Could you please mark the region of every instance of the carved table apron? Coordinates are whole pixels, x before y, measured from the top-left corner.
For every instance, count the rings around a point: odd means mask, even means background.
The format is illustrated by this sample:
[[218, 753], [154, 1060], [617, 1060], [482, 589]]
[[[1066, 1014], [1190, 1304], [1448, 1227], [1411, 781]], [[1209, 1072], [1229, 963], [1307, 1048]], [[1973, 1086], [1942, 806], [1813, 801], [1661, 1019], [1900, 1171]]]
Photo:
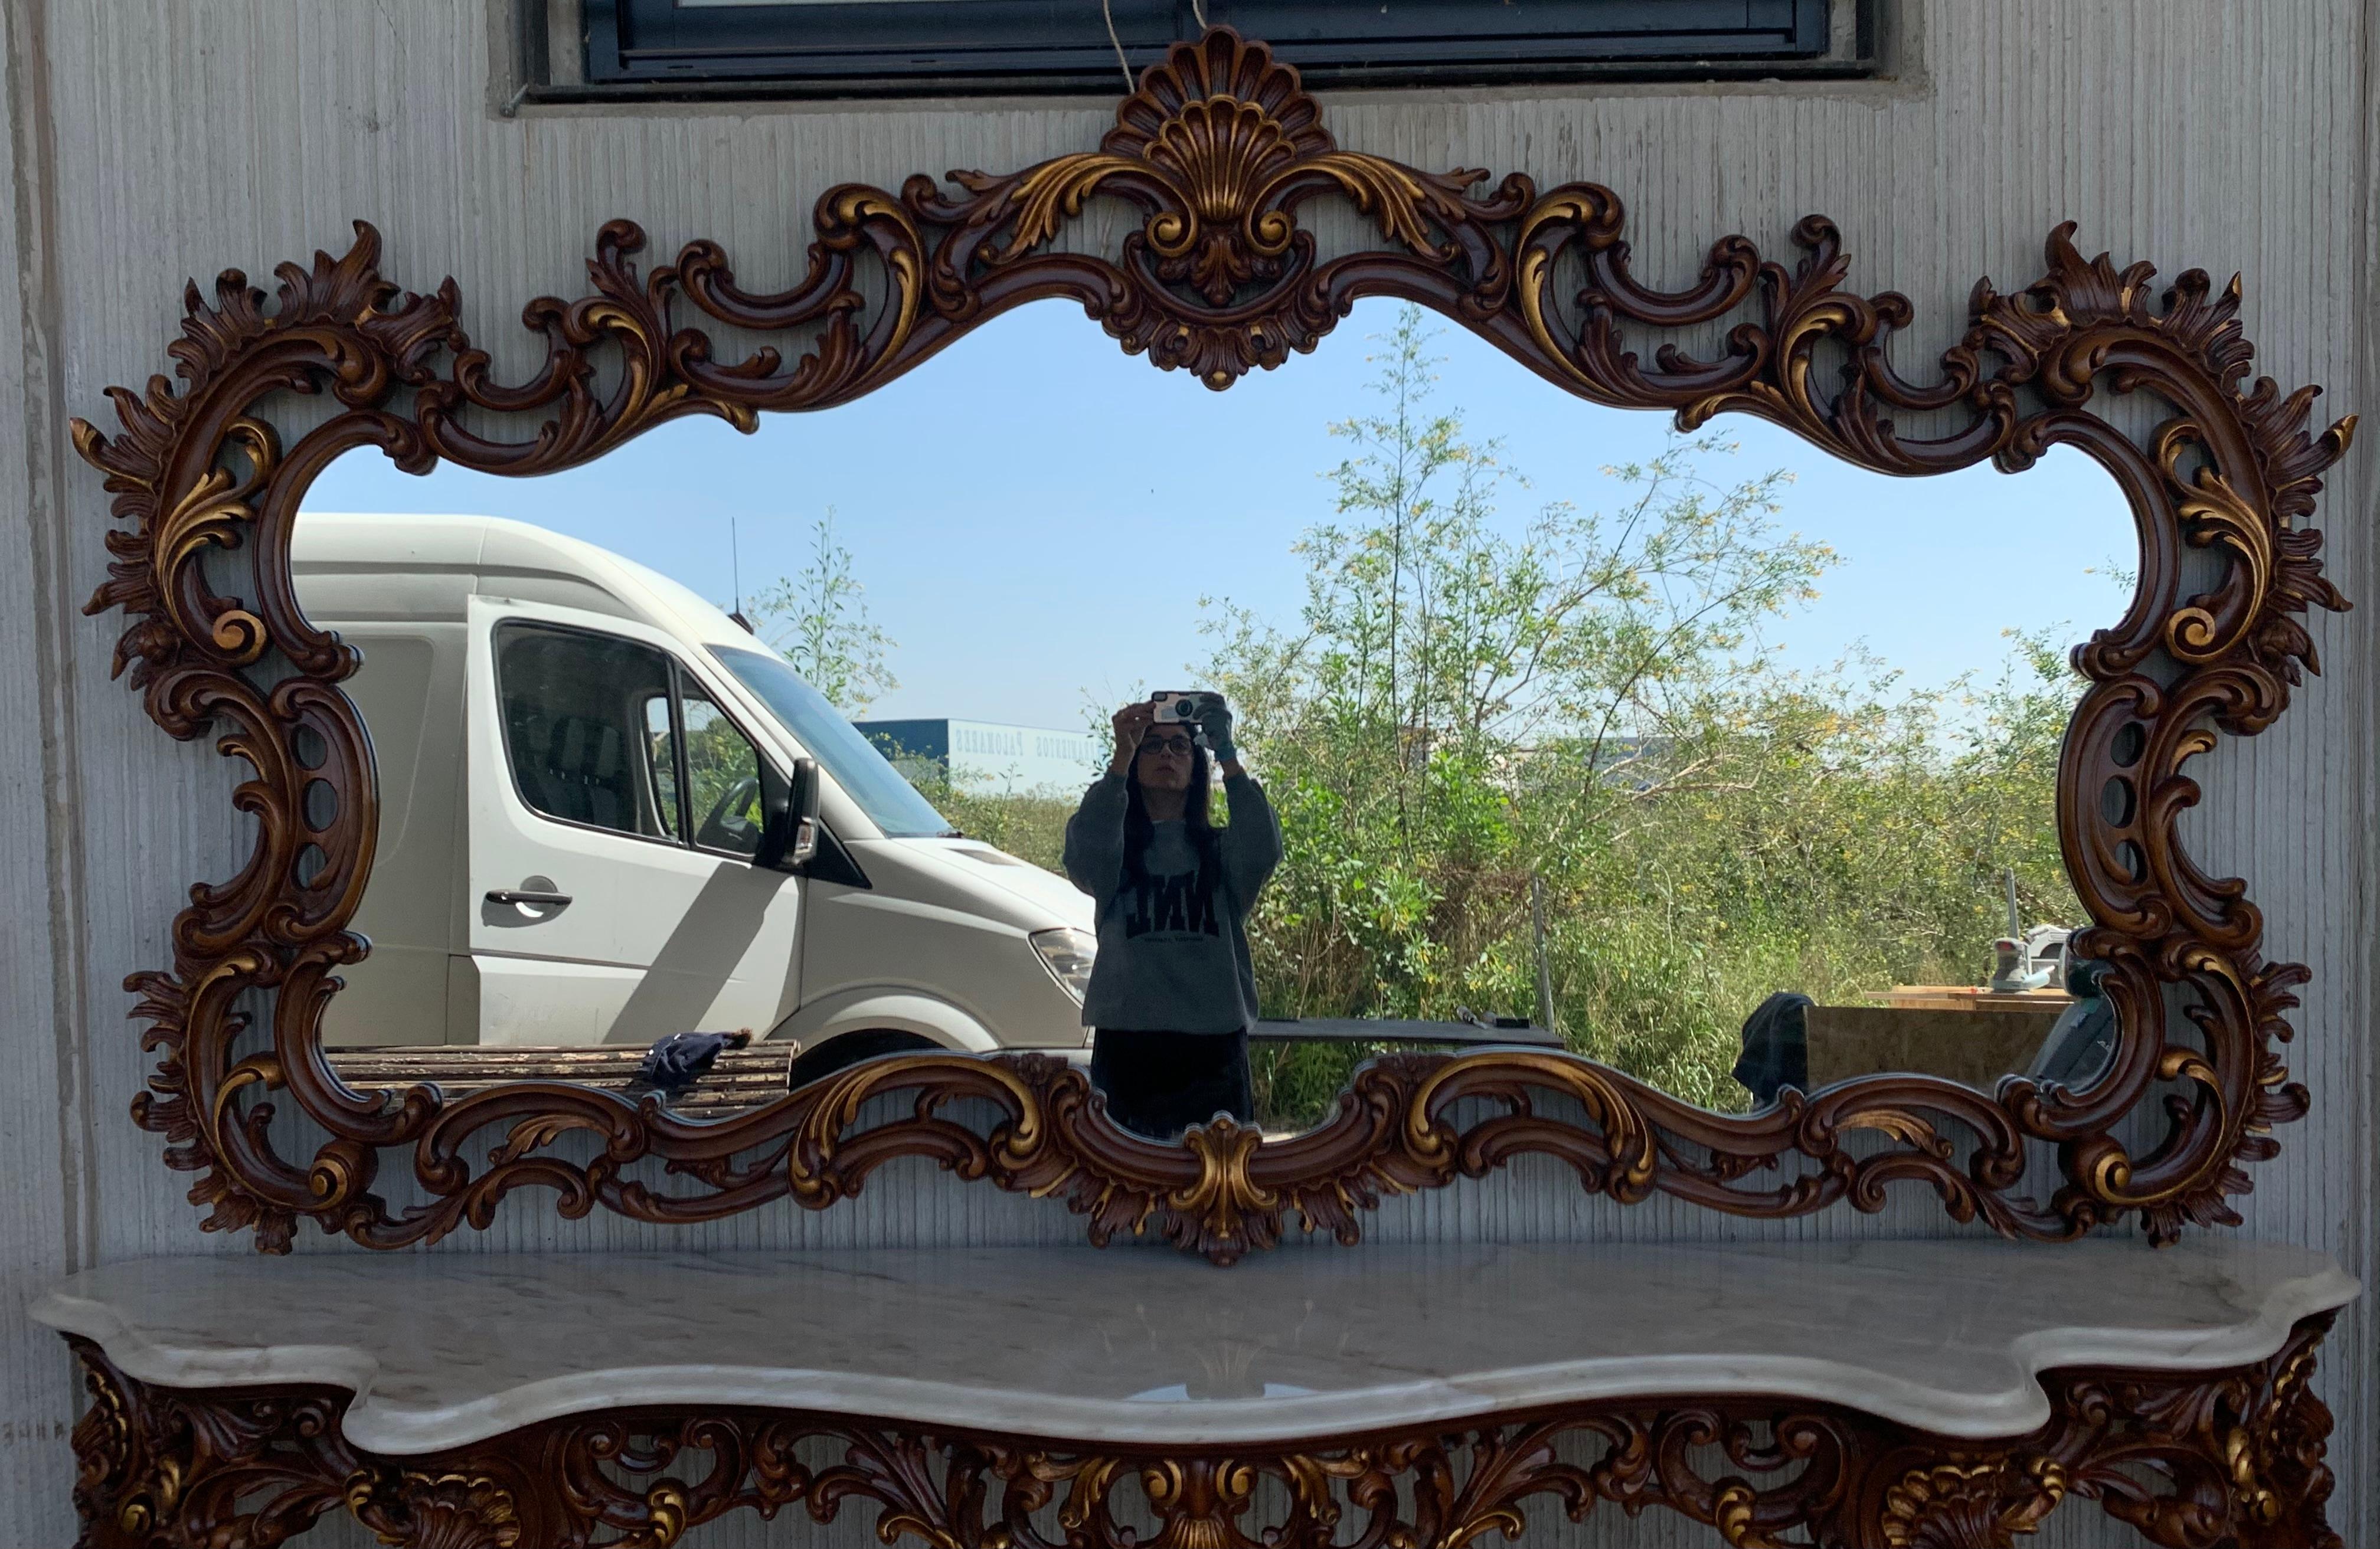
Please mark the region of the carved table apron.
[[1145, 1543], [1161, 1546], [1460, 1544], [1544, 1515], [1661, 1506], [1701, 1521], [1725, 1544], [2005, 1545], [2064, 1502], [2093, 1502], [2159, 1545], [2338, 1543], [2323, 1520], [2328, 1413], [2310, 1388], [2318, 1337], [2358, 1287], [2328, 1257], [2266, 1244], [2103, 1240], [2049, 1249], [1950, 1240], [1756, 1247], [1444, 1246], [1282, 1253], [1222, 1272], [1158, 1251], [1052, 1248], [698, 1255], [433, 1255], [133, 1261], [73, 1277], [34, 1305], [79, 1353], [93, 1403], [75, 1432], [86, 1544], [274, 1544], [344, 1509], [397, 1545], [662, 1544], [739, 1507], [826, 1522], [849, 1507], [931, 1546]]

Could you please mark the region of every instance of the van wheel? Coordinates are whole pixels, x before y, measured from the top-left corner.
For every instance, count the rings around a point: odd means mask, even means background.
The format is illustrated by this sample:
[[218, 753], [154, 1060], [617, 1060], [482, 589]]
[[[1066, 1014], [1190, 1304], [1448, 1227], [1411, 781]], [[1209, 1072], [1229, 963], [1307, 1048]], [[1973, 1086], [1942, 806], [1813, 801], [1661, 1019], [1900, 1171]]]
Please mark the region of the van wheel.
[[917, 1034], [892, 1030], [871, 1030], [841, 1035], [798, 1054], [789, 1064], [786, 1080], [788, 1091], [799, 1089], [821, 1078], [865, 1060], [890, 1054], [933, 1051], [941, 1047]]

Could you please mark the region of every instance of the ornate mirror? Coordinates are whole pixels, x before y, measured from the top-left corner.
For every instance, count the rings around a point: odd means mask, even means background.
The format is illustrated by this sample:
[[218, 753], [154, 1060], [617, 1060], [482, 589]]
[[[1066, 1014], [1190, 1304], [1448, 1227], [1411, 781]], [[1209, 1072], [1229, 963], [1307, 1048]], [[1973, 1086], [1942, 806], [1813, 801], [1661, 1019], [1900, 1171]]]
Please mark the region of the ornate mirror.
[[[1227, 1263], [1299, 1226], [1353, 1242], [1379, 1199], [1550, 1155], [1589, 1192], [1781, 1217], [1917, 1188], [2006, 1235], [2063, 1239], [2135, 1214], [2156, 1240], [2216, 1221], [2305, 1100], [2278, 1057], [2301, 967], [2265, 962], [2245, 882], [2203, 873], [2178, 841], [2196, 755], [2271, 724], [2314, 660], [2298, 614], [2340, 606], [2304, 521], [2352, 423], [2312, 429], [2312, 393], [2250, 380], [2237, 291], [2082, 257], [2063, 227], [2022, 289], [1977, 284], [1964, 335], [1931, 364], [1891, 347], [1911, 309], [1862, 284], [1827, 221], [1804, 220], [1782, 258], [1723, 236], [1693, 275], [1639, 276], [1609, 190], [1410, 167], [1337, 146], [1293, 72], [1223, 29], [1148, 72], [1099, 148], [1027, 168], [828, 192], [806, 262], [691, 241], [660, 262], [626, 222], [599, 233], [584, 296], [527, 305], [545, 363], [515, 381], [471, 343], [509, 304], [383, 276], [370, 226], [345, 254], [190, 293], [175, 381], [115, 395], [120, 430], [76, 429], [126, 523], [95, 606], [130, 616], [119, 660], [161, 726], [246, 762], [255, 850], [238, 876], [195, 888], [168, 967], [132, 980], [162, 1062], [136, 1109], [223, 1226], [284, 1247], [300, 1216], [383, 1248], [482, 1225], [516, 1190], [664, 1222], [846, 1200], [896, 1156], [1065, 1203], [1099, 1240], [1146, 1232]], [[1067, 873], [1066, 819], [1111, 755], [1108, 715], [1176, 686], [1222, 693], [1281, 841], [1247, 926], [1257, 986], [1254, 1116], [1153, 1138], [1115, 1122], [1091, 1080], [1081, 1002], [1099, 924]]]

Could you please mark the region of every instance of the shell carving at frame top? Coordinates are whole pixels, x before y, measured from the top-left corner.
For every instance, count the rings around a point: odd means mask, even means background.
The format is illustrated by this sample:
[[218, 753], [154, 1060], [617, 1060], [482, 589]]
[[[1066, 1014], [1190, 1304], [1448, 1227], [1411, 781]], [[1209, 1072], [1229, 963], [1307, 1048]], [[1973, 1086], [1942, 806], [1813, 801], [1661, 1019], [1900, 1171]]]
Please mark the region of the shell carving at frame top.
[[1526, 179], [1509, 179], [1489, 202], [1475, 202], [1467, 192], [1484, 175], [1471, 170], [1432, 175], [1339, 149], [1292, 67], [1274, 63], [1268, 50], [1219, 28], [1148, 70], [1097, 152], [1062, 156], [1011, 178], [955, 175], [975, 195], [971, 218], [1014, 220], [1010, 238], [993, 260], [1009, 260], [1045, 242], [1094, 193], [1118, 194], [1144, 206], [1147, 218], [1123, 267], [1126, 279], [1161, 306], [1164, 290], [1183, 287], [1220, 315], [1202, 326], [1173, 319], [1174, 333], [1146, 341], [1164, 365], [1185, 367], [1220, 390], [1254, 366], [1278, 365], [1284, 346], [1309, 349], [1332, 321], [1328, 300], [1309, 293], [1300, 298], [1299, 328], [1278, 340], [1265, 323], [1285, 287], [1313, 272], [1313, 239], [1299, 229], [1293, 206], [1313, 194], [1335, 190], [1410, 252], [1473, 269], [1480, 284], [1500, 285], [1505, 271], [1492, 241], [1449, 242], [1451, 231], [1518, 213], [1528, 194]]
[[[2229, 1203], [2309, 1100], [2282, 1059], [2304, 966], [2266, 960], [2247, 882], [2205, 872], [2181, 844], [2197, 755], [2272, 724], [2316, 660], [2304, 613], [2348, 605], [2322, 572], [2314, 499], [2354, 426], [2313, 422], [2314, 392], [2252, 377], [2238, 285], [2082, 256], [2068, 225], [2048, 234], [2042, 275], [2011, 292], [1976, 284], [1964, 333], [1915, 381], [1891, 364], [1908, 300], [1853, 289], [1840, 232], [1817, 215], [1795, 225], [1787, 259], [1723, 236], [1681, 290], [1656, 289], [1632, 272], [1621, 201], [1609, 188], [1418, 168], [1337, 146], [1295, 74], [1260, 45], [1217, 28], [1147, 71], [1099, 146], [1016, 171], [830, 188], [816, 203], [806, 273], [780, 294], [744, 289], [721, 245], [698, 238], [647, 268], [643, 230], [617, 220], [597, 233], [584, 296], [538, 298], [517, 312], [547, 354], [522, 382], [497, 381], [454, 283], [411, 293], [381, 272], [379, 234], [360, 220], [346, 251], [278, 268], [273, 297], [235, 269], [188, 293], [173, 379], [112, 393], [120, 430], [75, 423], [75, 444], [115, 496], [108, 578], [90, 606], [128, 615], [117, 655], [159, 725], [249, 765], [235, 802], [254, 818], [255, 850], [228, 879], [197, 885], [173, 929], [173, 963], [130, 978], [158, 1064], [134, 1110], [218, 1227], [283, 1250], [301, 1219], [382, 1249], [486, 1226], [514, 1191], [548, 1191], [565, 1216], [603, 1208], [657, 1223], [716, 1218], [783, 1200], [824, 1210], [902, 1156], [1073, 1208], [1096, 1240], [1147, 1233], [1226, 1264], [1300, 1228], [1354, 1242], [1383, 1197], [1488, 1175], [1522, 1155], [1554, 1158], [1581, 1189], [1626, 1204], [1659, 1192], [1735, 1215], [1782, 1218], [1922, 1188], [1951, 1216], [2015, 1237], [2066, 1240], [2129, 1216], [2157, 1240], [2239, 1219]], [[345, 1085], [319, 1046], [321, 1012], [368, 944], [349, 928], [370, 871], [380, 810], [368, 734], [342, 687], [356, 653], [306, 622], [292, 587], [289, 539], [308, 482], [343, 453], [373, 446], [415, 473], [446, 461], [491, 474], [539, 475], [590, 461], [670, 418], [826, 409], [882, 387], [989, 319], [1036, 299], [1071, 300], [1125, 349], [1219, 388], [1312, 347], [1366, 296], [1424, 302], [1581, 399], [1698, 422], [1723, 411], [1759, 415], [1855, 466], [1901, 476], [2026, 466], [2059, 445], [2095, 457], [2131, 500], [2142, 545], [2133, 602], [2073, 654], [2086, 683], [2060, 754], [2058, 836], [2121, 1029], [2107, 1069], [2080, 1091], [2010, 1076], [1992, 1093], [1919, 1074], [1865, 1076], [1736, 1115], [1700, 1109], [1612, 1068], [1548, 1050], [1387, 1056], [1360, 1069], [1326, 1121], [1286, 1140], [1221, 1124], [1165, 1145], [1113, 1125], [1080, 1070], [1040, 1055], [887, 1057], [715, 1123], [558, 1083], [381, 1094]], [[1096, 195], [1138, 214], [1112, 252], [1065, 251], [1053, 240]], [[1319, 199], [1368, 221], [1369, 245], [1325, 259], [1299, 216]], [[287, 445], [271, 416], [286, 392], [327, 393], [337, 410]], [[2138, 393], [2155, 401], [2155, 430], [2136, 438], [2098, 402]], [[289, 1156], [291, 1103], [331, 1137]], [[762, 342], [721, 359], [709, 323]], [[388, 1157], [411, 1197], [379, 1192]]]
[[1102, 143], [1109, 154], [1148, 163], [1170, 176], [1192, 219], [1169, 214], [1152, 217], [1148, 234], [1154, 249], [1169, 261], [1188, 259], [1188, 276], [1206, 300], [1220, 306], [1255, 274], [1257, 262], [1278, 256], [1287, 244], [1292, 224], [1276, 212], [1257, 230], [1263, 193], [1292, 169], [1337, 151], [1311, 99], [1301, 91], [1294, 72], [1250, 48], [1208, 47], [1170, 61], [1150, 73]]

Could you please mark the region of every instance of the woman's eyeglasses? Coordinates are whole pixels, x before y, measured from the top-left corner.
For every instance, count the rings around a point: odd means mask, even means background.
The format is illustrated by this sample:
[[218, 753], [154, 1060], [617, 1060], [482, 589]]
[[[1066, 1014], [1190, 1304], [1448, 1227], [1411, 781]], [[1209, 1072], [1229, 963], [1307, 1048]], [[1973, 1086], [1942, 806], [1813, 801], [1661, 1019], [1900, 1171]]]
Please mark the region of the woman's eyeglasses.
[[1190, 739], [1181, 735], [1147, 737], [1140, 744], [1139, 751], [1144, 754], [1160, 753], [1187, 757], [1192, 753], [1194, 744]]

